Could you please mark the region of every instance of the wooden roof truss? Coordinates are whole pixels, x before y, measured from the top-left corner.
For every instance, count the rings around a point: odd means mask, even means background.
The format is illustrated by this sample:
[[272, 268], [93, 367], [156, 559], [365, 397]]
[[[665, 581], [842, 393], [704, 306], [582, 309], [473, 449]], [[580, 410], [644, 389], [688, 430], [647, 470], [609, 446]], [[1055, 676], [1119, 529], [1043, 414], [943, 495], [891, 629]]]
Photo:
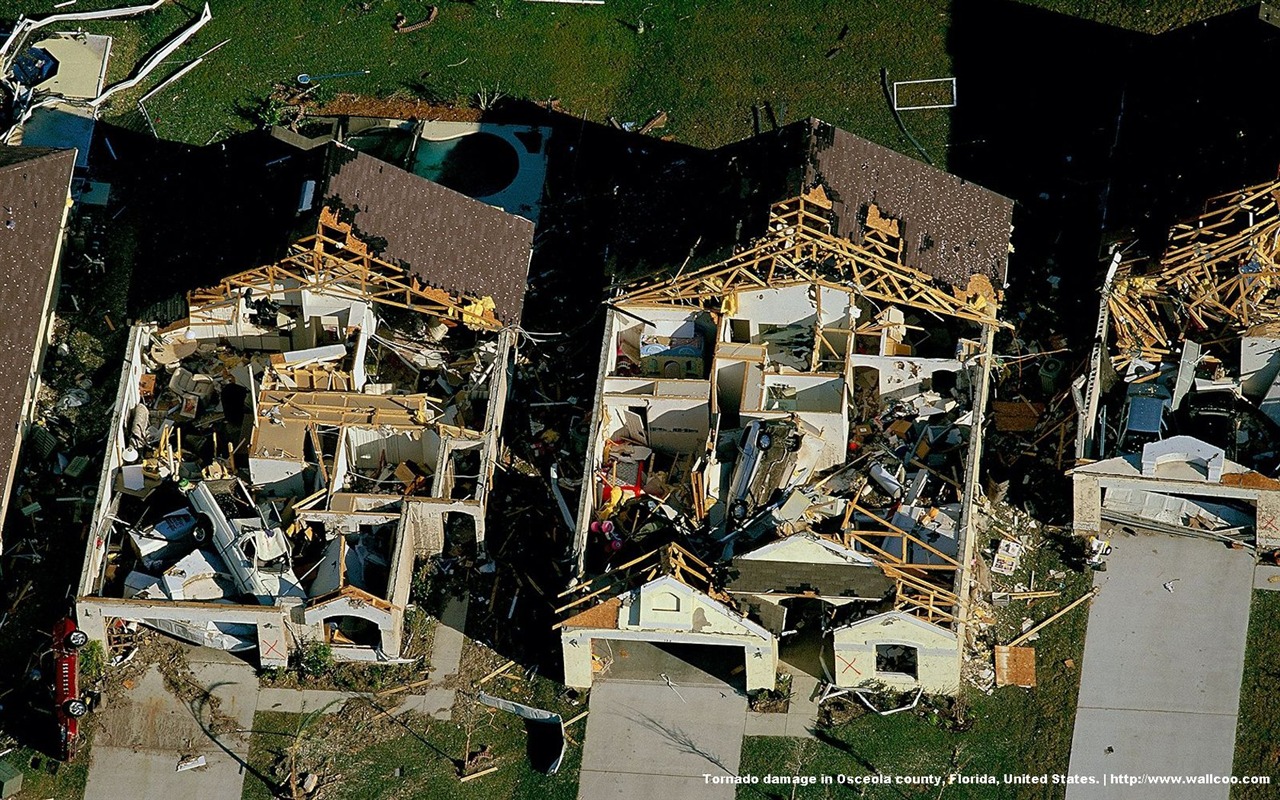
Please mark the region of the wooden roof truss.
[[[670, 543], [618, 566], [588, 581], [561, 592], [558, 597], [566, 602], [554, 610], [563, 620], [575, 615], [586, 609], [590, 601], [603, 601], [644, 584], [660, 576], [670, 576], [690, 587], [726, 604], [734, 605], [728, 596], [715, 590], [712, 583], [712, 570], [708, 565], [688, 550], [675, 543]], [[562, 622], [553, 627], [559, 628]]]
[[216, 309], [238, 302], [246, 289], [251, 289], [259, 296], [269, 296], [302, 288], [459, 320], [472, 329], [496, 330], [502, 327], [489, 306], [474, 297], [457, 297], [444, 290], [423, 284], [405, 268], [380, 259], [371, 254], [368, 244], [354, 234], [351, 225], [340, 221], [335, 212], [326, 207], [322, 209], [315, 233], [293, 244], [282, 260], [226, 278], [216, 286], [191, 292], [188, 296], [193, 323], [223, 321]]
[[1117, 352], [1112, 361], [1121, 369], [1134, 357], [1156, 362], [1171, 354], [1171, 343], [1189, 334], [1202, 333], [1205, 339], [1232, 338], [1255, 324], [1280, 319], [1280, 265], [1276, 264], [1280, 243], [1280, 180], [1210, 198], [1199, 218], [1172, 227], [1167, 248], [1155, 268], [1138, 262], [1121, 263], [1108, 302]]
[[[853, 502], [848, 502], [842, 530], [842, 544], [847, 548], [859, 550], [872, 558], [895, 584], [894, 609], [905, 611], [931, 623], [948, 626], [959, 622], [959, 599], [952, 589], [960, 563], [953, 557], [946, 554], [873, 512]], [[849, 526], [854, 511], [860, 512], [883, 526], [884, 530], [859, 530]], [[909, 553], [912, 544], [932, 554], [940, 563], [914, 563], [904, 557]], [[898, 540], [896, 548], [887, 546], [890, 539]]]
[[875, 206], [870, 207], [865, 234], [858, 243], [833, 235], [832, 203], [821, 188], [772, 206], [767, 233], [750, 247], [718, 263], [663, 279], [646, 279], [629, 286], [618, 300], [630, 303], [713, 306], [719, 310], [736, 291], [781, 287], [799, 284], [814, 284], [857, 293], [875, 301], [907, 306], [980, 324], [997, 324], [998, 296], [986, 276], [975, 275], [966, 289], [943, 287], [931, 276], [907, 264], [898, 221], [880, 215]]

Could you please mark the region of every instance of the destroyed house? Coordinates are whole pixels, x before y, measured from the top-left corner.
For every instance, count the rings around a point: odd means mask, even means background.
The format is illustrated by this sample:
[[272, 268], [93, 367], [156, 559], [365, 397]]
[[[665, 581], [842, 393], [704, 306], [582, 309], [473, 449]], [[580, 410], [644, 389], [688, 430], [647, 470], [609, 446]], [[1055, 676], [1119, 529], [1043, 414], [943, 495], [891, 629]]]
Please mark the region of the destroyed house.
[[[800, 667], [845, 687], [872, 681], [941, 693], [957, 691], [968, 591], [965, 569], [974, 543], [969, 527], [976, 486], [990, 354], [1001, 294], [990, 281], [1005, 276], [1011, 205], [968, 183], [975, 213], [996, 213], [985, 225], [1004, 234], [995, 263], [980, 257], [934, 274], [918, 269], [902, 234], [912, 226], [911, 209], [901, 205], [891, 217], [873, 198], [892, 194], [851, 181], [859, 167], [844, 171], [839, 205], [823, 176], [773, 207], [764, 233], [723, 261], [634, 284], [610, 301], [573, 549], [578, 581], [561, 595], [559, 622], [567, 685], [584, 687], [615, 663], [621, 641], [742, 648], [746, 689], [773, 688], [779, 659], [795, 666], [804, 652], [821, 655]], [[858, 148], [886, 165], [865, 179], [885, 183], [895, 161], [859, 139]], [[942, 218], [930, 222], [934, 237], [948, 237]], [[912, 161], [910, 171], [938, 172]]]
[[[401, 656], [403, 618], [416, 558], [437, 555], [447, 546], [484, 548], [485, 519], [524, 284], [531, 251], [532, 225], [450, 191], [412, 186], [424, 178], [377, 169], [349, 175], [363, 157], [343, 161], [316, 207], [314, 231], [296, 242], [282, 259], [188, 294], [189, 316], [171, 325], [140, 324], [131, 331], [78, 595], [78, 624], [109, 644], [114, 633], [137, 622], [189, 641], [235, 652], [255, 653], [263, 666], [279, 666], [302, 641], [324, 641], [339, 660], [394, 662]], [[397, 239], [397, 225], [416, 225], [466, 255], [448, 254], [443, 247], [401, 250], [396, 262], [375, 253]], [[368, 210], [396, 202], [412, 205], [400, 216], [371, 216]], [[394, 200], [376, 197], [384, 183]]]
[[30, 427], [45, 349], [49, 343], [62, 248], [71, 201], [70, 190], [76, 151], [23, 147], [0, 148], [0, 342], [0, 423], [4, 432], [0, 437], [0, 523], [5, 519], [15, 482], [20, 446], [29, 433], [37, 453], [48, 457], [51, 446], [41, 443], [52, 439], [46, 430]]
[[1105, 534], [1115, 530], [1141, 530], [1205, 538], [1267, 551], [1280, 549], [1280, 480], [1276, 480], [1280, 457], [1280, 269], [1277, 264], [1280, 236], [1280, 181], [1271, 181], [1208, 199], [1203, 214], [1172, 226], [1164, 251], [1156, 258], [1116, 247], [1104, 284], [1098, 319], [1098, 335], [1088, 372], [1073, 387], [1079, 416], [1073, 483], [1075, 531], [1083, 535]]

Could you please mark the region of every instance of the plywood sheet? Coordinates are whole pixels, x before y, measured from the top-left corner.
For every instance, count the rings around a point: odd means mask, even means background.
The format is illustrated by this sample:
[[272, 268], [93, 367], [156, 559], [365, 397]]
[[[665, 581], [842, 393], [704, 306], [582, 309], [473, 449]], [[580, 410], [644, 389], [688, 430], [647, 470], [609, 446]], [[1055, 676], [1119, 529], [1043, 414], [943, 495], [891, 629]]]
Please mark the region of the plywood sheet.
[[1036, 673], [1035, 652], [1034, 648], [1001, 646], [995, 646], [995, 683], [997, 687], [1012, 685], [1027, 688], [1036, 687]]

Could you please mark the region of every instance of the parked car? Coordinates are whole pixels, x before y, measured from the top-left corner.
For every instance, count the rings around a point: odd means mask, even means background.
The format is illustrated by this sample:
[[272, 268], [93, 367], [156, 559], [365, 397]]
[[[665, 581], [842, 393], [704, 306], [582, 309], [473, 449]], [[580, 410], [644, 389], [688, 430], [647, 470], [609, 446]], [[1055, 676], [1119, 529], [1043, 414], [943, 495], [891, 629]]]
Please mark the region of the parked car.
[[81, 695], [78, 682], [79, 676], [78, 650], [88, 642], [88, 636], [78, 628], [72, 619], [65, 617], [55, 624], [53, 631], [54, 684], [53, 689], [56, 716], [59, 728], [59, 746], [61, 760], [68, 760], [74, 757], [78, 740], [78, 721], [89, 712], [88, 704]]

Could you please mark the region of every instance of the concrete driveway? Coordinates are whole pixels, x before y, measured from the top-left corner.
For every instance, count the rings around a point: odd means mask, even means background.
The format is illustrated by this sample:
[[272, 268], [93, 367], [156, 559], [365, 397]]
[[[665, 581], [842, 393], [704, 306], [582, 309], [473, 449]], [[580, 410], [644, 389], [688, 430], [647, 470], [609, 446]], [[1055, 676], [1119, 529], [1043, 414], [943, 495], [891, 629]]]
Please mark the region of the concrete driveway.
[[[126, 697], [104, 709], [96, 721], [100, 725], [93, 742], [85, 800], [202, 800], [206, 798], [240, 798], [244, 775], [240, 762], [248, 753], [248, 736], [228, 735], [215, 742], [200, 726], [191, 708], [173, 696], [165, 687], [158, 669], [152, 666]], [[251, 666], [218, 650], [188, 647], [188, 658], [196, 682], [222, 700], [220, 710], [235, 719], [240, 730], [250, 730], [257, 703], [258, 682]], [[205, 755], [207, 767], [180, 772], [175, 770], [182, 757]]]
[[1102, 588], [1090, 611], [1070, 765], [1072, 775], [1094, 776], [1107, 785], [1068, 787], [1067, 800], [1106, 798], [1176, 800], [1227, 800], [1228, 785], [1130, 785], [1117, 783], [1113, 777], [1231, 775], [1242, 669], [1252, 588], [1253, 560], [1250, 554], [1202, 540], [1161, 535], [1113, 536], [1108, 571], [1096, 574], [1095, 584]]
[[676, 680], [676, 690], [659, 683], [604, 679], [597, 682], [591, 691], [579, 791], [579, 800], [605, 800], [609, 798], [659, 797], [663, 800], [733, 800], [736, 788], [732, 785], [708, 785], [702, 775], [736, 775], [740, 762], [747, 700], [725, 683], [710, 679], [701, 683]]

